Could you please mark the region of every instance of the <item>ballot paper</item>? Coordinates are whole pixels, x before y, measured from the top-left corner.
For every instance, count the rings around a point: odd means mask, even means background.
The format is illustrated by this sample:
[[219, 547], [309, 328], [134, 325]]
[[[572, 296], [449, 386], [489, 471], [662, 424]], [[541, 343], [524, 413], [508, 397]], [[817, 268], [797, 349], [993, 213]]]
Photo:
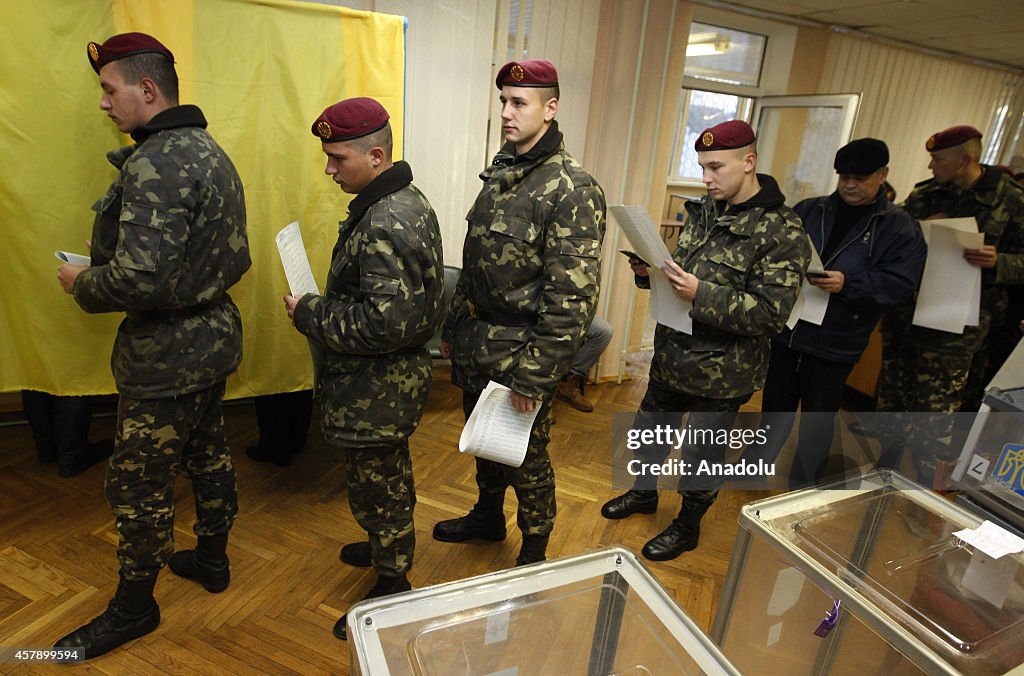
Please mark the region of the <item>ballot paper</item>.
[[[319, 290], [312, 272], [302, 239], [298, 221], [294, 221], [277, 233], [275, 239], [288, 283], [291, 295], [299, 298], [308, 293], [319, 295]], [[326, 347], [313, 339], [307, 337], [310, 351], [313, 369], [314, 389], [318, 389], [322, 376], [325, 360]]]
[[920, 222], [928, 247], [928, 251], [912, 324], [958, 334], [963, 334], [965, 326], [978, 324], [980, 311], [981, 285], [981, 268], [967, 262], [963, 257], [964, 249], [978, 249], [984, 245], [984, 234], [979, 232], [975, 218], [965, 218], [924, 220]]
[[540, 409], [539, 401], [533, 411], [526, 413], [517, 411], [511, 404], [512, 390], [491, 380], [483, 391], [464, 427], [458, 446], [461, 452], [514, 467], [520, 467], [524, 460], [533, 426]]
[[54, 252], [56, 258], [66, 263], [89, 266], [91, 262], [91, 257], [64, 251], [58, 250]]
[[644, 260], [657, 267], [649, 267], [652, 296], [650, 305], [652, 314], [657, 322], [681, 332], [692, 334], [692, 319], [689, 314], [693, 305], [677, 295], [664, 272], [660, 267], [671, 255], [662, 238], [658, 228], [648, 215], [644, 207], [638, 206], [615, 205], [608, 208], [610, 213], [614, 216], [636, 252]]
[[298, 221], [294, 221], [282, 229], [275, 237], [280, 257], [287, 279], [291, 295], [297, 297], [310, 293], [319, 295], [319, 289], [315, 281], [303, 243]]
[[[805, 277], [803, 281], [800, 293], [786, 324], [788, 328], [793, 329], [798, 321], [803, 321], [820, 326], [825, 316], [831, 294], [814, 285]], [[824, 272], [824, 266], [816, 249], [812, 243], [811, 248], [811, 261], [807, 273]]]

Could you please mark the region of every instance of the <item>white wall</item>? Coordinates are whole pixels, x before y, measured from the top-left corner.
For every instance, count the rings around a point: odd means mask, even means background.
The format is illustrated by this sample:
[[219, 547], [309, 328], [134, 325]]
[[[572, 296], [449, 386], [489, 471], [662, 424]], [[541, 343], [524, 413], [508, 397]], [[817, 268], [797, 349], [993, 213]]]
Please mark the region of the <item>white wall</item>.
[[478, 175], [489, 161], [486, 150], [488, 108], [494, 93], [491, 62], [494, 39], [496, 0], [376, 0], [374, 9], [378, 12], [402, 15], [408, 18], [407, 49], [405, 158], [412, 166], [415, 184], [426, 194], [437, 214], [441, 226], [446, 264], [462, 267], [461, 255], [466, 226], [464, 219], [481, 185]]

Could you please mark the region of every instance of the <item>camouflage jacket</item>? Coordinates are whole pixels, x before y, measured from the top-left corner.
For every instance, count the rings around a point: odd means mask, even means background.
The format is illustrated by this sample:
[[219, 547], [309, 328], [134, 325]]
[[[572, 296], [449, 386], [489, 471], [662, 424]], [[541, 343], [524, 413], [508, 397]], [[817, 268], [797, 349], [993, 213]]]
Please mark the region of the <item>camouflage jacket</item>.
[[[464, 390], [480, 392], [491, 379], [538, 401], [552, 398], [557, 381], [566, 373], [595, 312], [599, 288], [602, 241], [605, 227], [605, 198], [599, 185], [565, 150], [555, 123], [530, 151], [517, 158], [510, 143], [495, 156], [494, 163], [481, 174], [484, 186], [467, 216], [468, 228], [463, 251], [463, 267], [445, 323], [443, 337], [452, 344], [453, 382]], [[478, 310], [526, 319], [531, 325], [510, 326], [480, 318]]]
[[324, 295], [305, 294], [294, 309], [295, 326], [323, 351], [324, 361], [318, 382], [321, 393], [322, 429], [327, 440], [342, 446], [389, 446], [411, 435], [420, 421], [431, 381], [431, 359], [425, 346], [443, 321], [443, 267], [441, 239], [436, 215], [424, 195], [412, 183], [412, 171], [405, 162], [399, 162], [372, 181], [351, 203], [349, 217], [340, 224]]
[[[726, 205], [707, 196], [699, 203], [687, 203], [688, 218], [682, 229], [672, 259], [700, 281], [692, 304], [693, 334], [689, 335], [660, 324], [655, 329], [655, 351], [650, 370], [651, 381], [667, 389], [702, 397], [722, 399], [746, 396], [763, 386], [767, 372], [770, 338], [783, 330], [801, 288], [804, 273], [810, 261], [810, 243], [796, 213], [784, 205], [784, 198], [772, 176], [757, 174], [762, 190], [745, 204], [725, 210]], [[647, 278], [636, 277], [641, 286], [649, 285]]]
[[161, 398], [202, 390], [222, 381], [239, 365], [242, 354], [242, 327], [239, 312], [226, 291], [238, 281], [251, 264], [246, 233], [246, 215], [242, 183], [228, 156], [205, 130], [206, 120], [196, 106], [181, 106], [165, 110], [131, 134], [138, 143], [108, 153], [108, 159], [121, 173], [92, 209], [97, 213], [92, 233], [91, 266], [79, 275], [72, 290], [77, 303], [88, 312], [127, 312], [117, 334], [111, 359], [113, 374], [119, 393], [134, 398]]
[[990, 324], [1007, 312], [1008, 298], [1006, 285], [1024, 284], [1024, 188], [998, 168], [983, 165], [983, 175], [973, 187], [962, 191], [949, 184], [941, 184], [932, 179], [918, 183], [903, 206], [913, 217], [922, 220], [941, 213], [947, 218], [974, 217], [978, 223], [979, 230], [985, 234], [985, 245], [995, 245], [998, 253], [996, 268], [982, 271], [982, 298], [979, 326], [967, 326], [961, 335], [912, 325], [914, 306], [912, 301], [896, 308], [886, 319], [883, 325], [886, 334], [898, 342], [916, 345], [940, 352], [959, 353], [974, 353], [983, 346]]

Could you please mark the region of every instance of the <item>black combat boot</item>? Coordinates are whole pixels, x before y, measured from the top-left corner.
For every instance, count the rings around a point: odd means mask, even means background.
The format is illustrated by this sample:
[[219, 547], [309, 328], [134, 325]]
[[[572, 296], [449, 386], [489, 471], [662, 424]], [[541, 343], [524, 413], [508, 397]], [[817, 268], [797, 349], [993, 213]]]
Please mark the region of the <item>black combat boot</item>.
[[645, 544], [642, 550], [642, 555], [649, 560], [662, 561], [674, 559], [684, 552], [695, 549], [698, 543], [700, 531], [700, 522], [704, 512], [687, 508], [685, 503], [679, 514], [665, 530]]
[[371, 554], [371, 550], [369, 541], [364, 541], [345, 544], [340, 551], [340, 560], [345, 563], [357, 567], [369, 567], [372, 565]]
[[544, 561], [546, 560], [546, 549], [550, 536], [528, 535], [524, 534], [521, 549], [515, 563], [516, 567]]
[[498, 495], [482, 494], [473, 509], [465, 516], [454, 519], [444, 520], [437, 523], [432, 531], [434, 539], [444, 542], [463, 542], [468, 540], [477, 539], [489, 541], [503, 541], [506, 536], [506, 528], [503, 510], [504, 492]]
[[652, 514], [657, 511], [658, 503], [658, 490], [647, 490], [631, 489], [624, 494], [610, 500], [602, 506], [601, 513], [603, 517], [614, 520], [622, 519], [637, 513], [646, 514]]
[[222, 592], [228, 587], [230, 580], [229, 562], [226, 553], [228, 533], [209, 536], [198, 536], [197, 549], [174, 552], [169, 561], [169, 566], [172, 572], [180, 577], [196, 581], [209, 592], [216, 593]]
[[[408, 591], [412, 588], [405, 574], [395, 577], [383, 576], [379, 576], [374, 586], [362, 600], [367, 600]], [[334, 624], [333, 633], [338, 639], [347, 640], [347, 612]]]
[[60, 639], [55, 645], [54, 649], [81, 648], [83, 653], [82, 658], [89, 659], [102, 655], [127, 642], [149, 633], [156, 629], [160, 622], [159, 608], [153, 596], [157, 575], [142, 580], [126, 581], [122, 576], [115, 594], [105, 611], [90, 622]]

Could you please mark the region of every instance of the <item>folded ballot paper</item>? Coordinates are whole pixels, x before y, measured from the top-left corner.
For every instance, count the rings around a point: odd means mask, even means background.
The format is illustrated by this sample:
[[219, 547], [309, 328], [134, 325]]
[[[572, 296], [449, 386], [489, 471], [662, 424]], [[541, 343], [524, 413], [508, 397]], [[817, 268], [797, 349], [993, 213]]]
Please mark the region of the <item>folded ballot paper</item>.
[[65, 263], [89, 266], [91, 261], [90, 257], [65, 251], [57, 250], [55, 253], [55, 257]]
[[459, 443], [459, 451], [514, 467], [520, 467], [525, 457], [533, 425], [540, 409], [540, 404], [530, 413], [522, 413], [515, 410], [511, 403], [512, 390], [491, 380], [484, 390], [464, 427]]

